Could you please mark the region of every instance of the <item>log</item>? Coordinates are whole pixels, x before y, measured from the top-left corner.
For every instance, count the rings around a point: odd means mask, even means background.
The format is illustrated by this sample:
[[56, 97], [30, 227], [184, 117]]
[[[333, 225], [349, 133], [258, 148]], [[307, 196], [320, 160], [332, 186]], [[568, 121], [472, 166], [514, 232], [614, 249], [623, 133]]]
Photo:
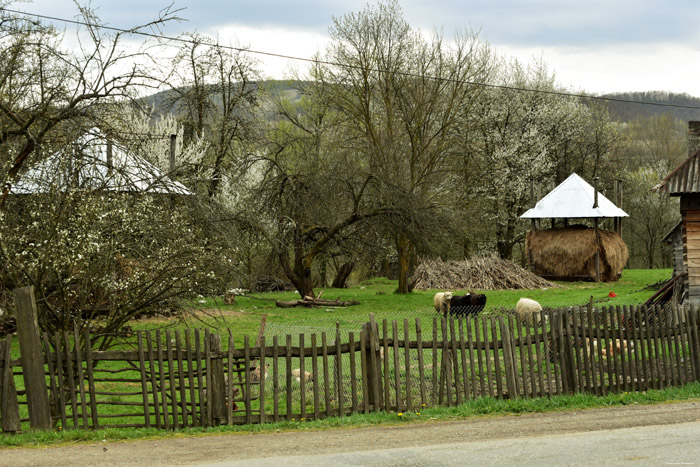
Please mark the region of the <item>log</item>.
[[297, 300], [285, 301], [280, 300], [276, 301], [276, 306], [284, 308], [297, 307], [309, 307], [307, 308], [316, 307], [343, 307], [360, 304], [358, 301], [352, 300], [342, 300], [310, 299], [301, 299]]

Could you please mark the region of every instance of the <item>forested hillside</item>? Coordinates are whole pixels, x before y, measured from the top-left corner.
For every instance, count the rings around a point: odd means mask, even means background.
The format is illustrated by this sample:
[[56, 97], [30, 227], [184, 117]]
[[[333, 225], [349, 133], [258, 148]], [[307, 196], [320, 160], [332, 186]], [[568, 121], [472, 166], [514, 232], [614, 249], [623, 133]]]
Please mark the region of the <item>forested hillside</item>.
[[[636, 92], [608, 94], [600, 96], [613, 99], [607, 102], [611, 118], [615, 120], [624, 122], [640, 118], [659, 116], [665, 114], [669, 114], [678, 119], [685, 121], [700, 120], [700, 98], [694, 97], [687, 94], [678, 94], [660, 91], [649, 91], [645, 92]], [[658, 105], [646, 105], [639, 103], [623, 102], [619, 101], [630, 101], [654, 104], [667, 104], [681, 107], [674, 107]], [[696, 107], [694, 108], [682, 108], [684, 107]]]

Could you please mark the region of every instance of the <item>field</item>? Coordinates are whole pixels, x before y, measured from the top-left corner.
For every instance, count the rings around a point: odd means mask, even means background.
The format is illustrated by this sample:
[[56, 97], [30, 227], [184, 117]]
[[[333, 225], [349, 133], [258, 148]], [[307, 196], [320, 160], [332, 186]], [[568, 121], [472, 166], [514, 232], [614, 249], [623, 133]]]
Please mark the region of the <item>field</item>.
[[[200, 297], [187, 305], [190, 311], [183, 319], [165, 318], [149, 318], [131, 322], [132, 329], [160, 333], [153, 337], [166, 348], [176, 341], [175, 331], [181, 334], [191, 329], [205, 328], [224, 337], [231, 331], [236, 348], [240, 348], [246, 336], [254, 344], [263, 315], [267, 316], [265, 335], [269, 346], [276, 337], [283, 346], [287, 340], [294, 346], [299, 345], [300, 335], [305, 334], [309, 346], [309, 336], [316, 334], [319, 343], [327, 337], [331, 346], [339, 334], [343, 343], [353, 331], [357, 343], [362, 324], [368, 321], [371, 312], [379, 322], [387, 319], [390, 331], [394, 320], [398, 323], [398, 335], [403, 337], [403, 322], [407, 322], [411, 341], [415, 338], [413, 323], [418, 319], [423, 323], [423, 337], [429, 339], [433, 336], [433, 323], [436, 316], [432, 303], [434, 291], [416, 291], [408, 295], [394, 294], [396, 283], [380, 277], [347, 289], [323, 289], [323, 298], [358, 301], [357, 305], [344, 308], [278, 308], [274, 300], [290, 300], [296, 298], [295, 292], [252, 294], [237, 297], [235, 305], [223, 305], [223, 297]], [[488, 304], [482, 315], [489, 317], [508, 314], [519, 298], [524, 296], [535, 299], [547, 308], [585, 306], [592, 299], [595, 306], [640, 304], [655, 292], [653, 285], [671, 276], [671, 270], [627, 270], [620, 281], [612, 284], [578, 283], [561, 283], [551, 289], [520, 291], [479, 291], [488, 294]], [[117, 423], [138, 423], [137, 417], [126, 417], [140, 401], [138, 373], [134, 367], [126, 367], [116, 362], [102, 362], [95, 369], [97, 377], [102, 378], [99, 389], [107, 398], [101, 400], [100, 416], [121, 417]], [[309, 392], [304, 405], [301, 389], [297, 383], [291, 393], [281, 394], [280, 404], [283, 408], [289, 400], [290, 413], [310, 413], [314, 409]], [[435, 405], [435, 363], [429, 364], [439, 353], [425, 348], [427, 390]], [[342, 391], [346, 402], [352, 397], [349, 356], [345, 353], [340, 361], [342, 366]], [[413, 374], [418, 360], [415, 350], [411, 350], [401, 374], [391, 373], [390, 379], [397, 377], [395, 389], [400, 387], [407, 397], [406, 387], [398, 382], [399, 375], [403, 379], [410, 360]], [[338, 392], [335, 374], [319, 382], [319, 391], [330, 390], [332, 395]], [[71, 423], [71, 417], [81, 412], [79, 407], [69, 408], [63, 427], [79, 426], [79, 422]], [[268, 378], [265, 391], [270, 394], [274, 387], [273, 381], [284, 379], [285, 371], [283, 367], [278, 378]], [[134, 350], [134, 335], [119, 344], [123, 350]], [[489, 375], [488, 390], [474, 391], [473, 396], [493, 394]], [[123, 408], [125, 401], [110, 393], [133, 393]], [[310, 371], [314, 361], [307, 352], [305, 367]], [[270, 415], [274, 409], [270, 400], [266, 398], [265, 411]], [[125, 382], [112, 379], [118, 372], [131, 380]], [[415, 402], [421, 398], [414, 385], [411, 392]], [[20, 375], [15, 377], [18, 390], [24, 389]], [[328, 393], [325, 403], [321, 397], [321, 413], [328, 407]], [[27, 418], [26, 405], [20, 405], [21, 417]], [[500, 339], [500, 332], [494, 330], [491, 339]], [[223, 338], [223, 350], [228, 348], [228, 339]], [[291, 369], [300, 365], [300, 359], [296, 358]], [[253, 408], [259, 408], [259, 402], [253, 399]], [[395, 352], [388, 348], [389, 360]], [[188, 405], [196, 400], [187, 396]], [[543, 372], [545, 368], [536, 368], [535, 373]], [[18, 355], [16, 340], [13, 354]], [[499, 352], [498, 360], [502, 362], [503, 354]], [[480, 361], [477, 376], [482, 370]], [[254, 387], [253, 396], [260, 390]], [[359, 361], [354, 368], [359, 371]], [[617, 297], [609, 297], [612, 291]]]

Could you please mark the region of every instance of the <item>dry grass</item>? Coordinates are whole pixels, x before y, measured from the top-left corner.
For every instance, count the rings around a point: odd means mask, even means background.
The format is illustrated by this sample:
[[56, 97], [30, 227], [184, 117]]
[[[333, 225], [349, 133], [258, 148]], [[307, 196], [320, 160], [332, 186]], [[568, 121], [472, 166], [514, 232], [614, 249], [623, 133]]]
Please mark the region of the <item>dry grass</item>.
[[[559, 278], [582, 277], [595, 278], [595, 257], [596, 247], [594, 230], [590, 228], [579, 226], [568, 227], [531, 232], [527, 235], [526, 248], [535, 267], [535, 273], [542, 275], [550, 275]], [[600, 237], [600, 268], [601, 280], [608, 282], [617, 280], [628, 259], [628, 248], [617, 233], [600, 229], [599, 233]]]
[[534, 289], [556, 287], [558, 286], [524, 269], [510, 261], [491, 255], [492, 256], [476, 257], [468, 260], [458, 261], [448, 261], [424, 259], [414, 273], [415, 289], [434, 289], [457, 290], [475, 289], [482, 290], [501, 290]]

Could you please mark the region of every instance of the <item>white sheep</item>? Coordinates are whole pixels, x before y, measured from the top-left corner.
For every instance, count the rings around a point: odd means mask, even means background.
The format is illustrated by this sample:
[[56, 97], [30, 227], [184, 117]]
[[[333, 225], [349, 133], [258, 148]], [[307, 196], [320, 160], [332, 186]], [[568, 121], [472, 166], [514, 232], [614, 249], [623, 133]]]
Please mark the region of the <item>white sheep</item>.
[[[297, 369], [292, 370], [291, 374], [295, 379], [297, 383], [301, 383], [301, 369], [297, 368]], [[313, 375], [309, 372], [305, 371], [304, 374], [304, 378], [305, 382], [313, 382]]]
[[449, 313], [450, 303], [453, 296], [453, 293], [449, 291], [439, 292], [435, 294], [434, 299], [434, 305], [436, 312], [441, 312], [446, 309]]
[[526, 298], [520, 298], [516, 306], [515, 314], [525, 323], [529, 326], [533, 327], [540, 322], [539, 318], [542, 307], [537, 301]]

